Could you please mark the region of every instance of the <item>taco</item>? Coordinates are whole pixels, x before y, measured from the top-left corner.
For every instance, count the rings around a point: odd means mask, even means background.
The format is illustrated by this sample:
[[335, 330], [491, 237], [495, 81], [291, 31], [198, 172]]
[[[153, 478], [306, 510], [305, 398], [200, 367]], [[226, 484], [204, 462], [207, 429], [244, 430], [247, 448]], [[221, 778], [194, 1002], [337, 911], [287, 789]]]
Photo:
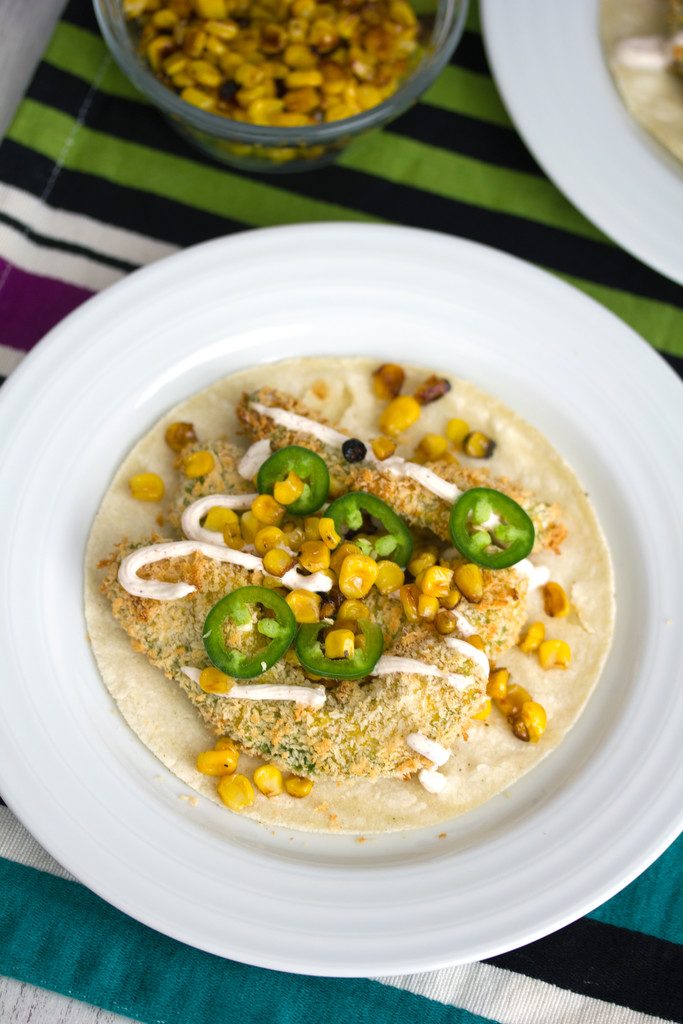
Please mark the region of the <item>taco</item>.
[[86, 553], [85, 603], [89, 637], [103, 679], [132, 730], [188, 787], [262, 822], [309, 830], [369, 833], [426, 826], [469, 810], [507, 788], [560, 743], [581, 712], [600, 674], [613, 632], [613, 586], [609, 555], [596, 516], [577, 478], [546, 439], [510, 410], [469, 382], [362, 359], [305, 358], [234, 373], [174, 408], [135, 445], [115, 476], [94, 521]]

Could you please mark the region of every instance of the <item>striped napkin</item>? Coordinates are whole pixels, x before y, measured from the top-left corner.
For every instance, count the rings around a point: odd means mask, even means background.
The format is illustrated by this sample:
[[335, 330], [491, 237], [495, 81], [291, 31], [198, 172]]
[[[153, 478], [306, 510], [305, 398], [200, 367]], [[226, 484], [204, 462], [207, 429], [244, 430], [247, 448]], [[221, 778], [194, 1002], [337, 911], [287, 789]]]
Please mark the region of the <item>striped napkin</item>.
[[[0, 149], [0, 374], [6, 377], [49, 328], [88, 297], [138, 267], [193, 243], [253, 226], [320, 220], [386, 221], [439, 230], [491, 244], [553, 271], [618, 313], [683, 374], [683, 290], [622, 251], [579, 214], [544, 176], [513, 128], [489, 74], [475, 10], [456, 55], [421, 103], [386, 130], [361, 141], [335, 166], [309, 174], [262, 177], [224, 170], [188, 148], [121, 76], [99, 37], [88, 0], [71, 1]], [[0, 806], [0, 972], [146, 1022], [213, 1024], [228, 1017], [241, 1023], [306, 1024], [324, 1019], [331, 1024], [387, 1024], [409, 1020], [438, 1024], [496, 1021], [512, 1024], [633, 1024], [664, 1020], [683, 1022], [683, 840], [679, 840], [639, 880], [585, 918], [538, 942], [482, 963], [403, 978], [340, 980], [290, 976], [225, 961], [159, 935], [108, 906], [67, 874], [25, 831], [6, 806]]]

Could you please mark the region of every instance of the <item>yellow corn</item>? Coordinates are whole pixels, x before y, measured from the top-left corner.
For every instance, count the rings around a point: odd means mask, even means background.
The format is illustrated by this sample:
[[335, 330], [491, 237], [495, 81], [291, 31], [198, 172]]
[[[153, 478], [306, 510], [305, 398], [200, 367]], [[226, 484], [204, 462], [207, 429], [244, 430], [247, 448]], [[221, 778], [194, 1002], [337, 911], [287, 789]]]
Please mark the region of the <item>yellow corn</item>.
[[146, 50], [147, 58], [152, 69], [157, 72], [160, 69], [163, 57], [167, 55], [174, 47], [174, 42], [171, 36], [167, 35], [159, 35], [148, 44]]
[[253, 781], [261, 793], [269, 798], [283, 793], [283, 777], [280, 769], [273, 765], [264, 764], [258, 767], [253, 774]]
[[462, 444], [465, 438], [470, 432], [470, 427], [464, 420], [457, 418], [452, 418], [447, 422], [446, 429], [446, 435], [449, 441], [458, 446]]
[[206, 33], [225, 42], [233, 40], [239, 33], [239, 26], [235, 21], [229, 20], [209, 20], [204, 23], [203, 28]]
[[320, 540], [320, 517], [306, 517], [304, 521], [304, 532], [305, 540]]
[[375, 455], [378, 460], [382, 461], [394, 454], [396, 450], [396, 443], [392, 440], [384, 436], [379, 436], [371, 441], [372, 448]]
[[165, 430], [165, 442], [173, 451], [178, 452], [187, 445], [196, 442], [197, 438], [193, 424], [188, 422], [174, 422]]
[[423, 594], [434, 597], [440, 598], [448, 596], [451, 581], [453, 577], [453, 570], [444, 566], [432, 565], [425, 570], [421, 583], [421, 589]]
[[264, 70], [260, 66], [250, 63], [242, 63], [234, 72], [233, 76], [236, 83], [248, 89], [251, 89], [264, 83], [266, 76]]
[[408, 568], [414, 577], [419, 576], [424, 571], [430, 567], [435, 565], [437, 561], [437, 550], [434, 546], [426, 549], [416, 552], [408, 564]]
[[420, 405], [413, 396], [404, 395], [395, 398], [387, 405], [380, 418], [380, 427], [383, 432], [391, 436], [396, 436], [406, 430], [416, 422], [420, 415], [421, 409]]
[[545, 627], [542, 622], [536, 621], [529, 626], [524, 637], [519, 643], [519, 648], [525, 653], [529, 653], [537, 651], [545, 636]]
[[531, 700], [531, 696], [526, 689], [516, 684], [508, 685], [505, 697], [495, 700], [496, 705], [499, 709], [506, 717], [511, 718], [519, 713], [524, 703]]
[[214, 745], [214, 750], [230, 751], [234, 754], [235, 758], [239, 758], [239, 750], [233, 741], [228, 737], [220, 737]]
[[232, 775], [236, 771], [238, 758], [233, 753], [230, 749], [220, 750], [212, 750], [200, 752], [197, 757], [196, 766], [198, 771], [202, 774], [215, 777]]
[[289, 505], [298, 500], [304, 492], [304, 483], [301, 479], [294, 471], [290, 471], [284, 481], [277, 481], [274, 486], [273, 491], [273, 496], [278, 503], [285, 506]]
[[316, 64], [317, 57], [309, 47], [300, 43], [292, 43], [285, 48], [283, 56], [284, 61], [289, 67], [299, 69], [311, 68]]
[[183, 469], [186, 476], [190, 478], [195, 479], [206, 475], [211, 472], [215, 464], [215, 459], [212, 453], [208, 451], [197, 451], [187, 455], [183, 461]]
[[480, 567], [472, 562], [457, 566], [454, 572], [454, 581], [458, 589], [467, 600], [472, 603], [478, 603], [483, 598], [483, 575]]
[[197, 59], [189, 62], [186, 69], [189, 74], [194, 78], [197, 83], [212, 89], [218, 88], [222, 81], [222, 76], [219, 70], [208, 61]]
[[432, 433], [427, 433], [421, 440], [416, 450], [416, 455], [427, 461], [439, 460], [446, 452], [448, 447], [448, 442], [446, 438], [440, 435]]
[[487, 685], [487, 695], [497, 701], [503, 700], [507, 696], [508, 685], [510, 674], [506, 668], [499, 668], [491, 670]]
[[316, 88], [322, 85], [323, 77], [320, 71], [313, 69], [309, 70], [293, 71], [288, 73], [285, 78], [285, 84], [288, 89], [297, 89], [307, 87], [312, 87]]
[[514, 735], [523, 741], [537, 743], [545, 731], [547, 723], [547, 716], [543, 706], [534, 701], [527, 701], [522, 704], [518, 713], [513, 716], [511, 723]]
[[288, 111], [303, 114], [311, 113], [315, 108], [319, 106], [319, 95], [317, 91], [310, 87], [287, 92], [283, 98], [284, 106]]
[[252, 805], [255, 798], [253, 787], [248, 779], [242, 775], [236, 774], [228, 777], [221, 778], [218, 784], [217, 789], [219, 795], [224, 804], [234, 811], [240, 811]]
[[491, 712], [492, 704], [491, 700], [487, 698], [484, 702], [479, 711], [471, 716], [476, 720], [485, 720], [489, 718]]
[[350, 629], [342, 628], [337, 628], [330, 631], [325, 638], [325, 656], [330, 659], [351, 658], [355, 651], [355, 639], [354, 634]]
[[377, 563], [371, 557], [361, 554], [356, 555], [348, 555], [342, 563], [339, 573], [338, 587], [346, 598], [360, 598], [365, 597], [375, 583], [378, 573]]
[[308, 590], [297, 589], [290, 592], [285, 599], [290, 608], [294, 614], [298, 623], [305, 623], [318, 622], [321, 603], [321, 596]]
[[405, 575], [403, 571], [397, 563], [389, 560], [382, 560], [377, 563], [378, 570], [375, 584], [380, 594], [384, 595], [392, 593], [400, 588], [404, 584]]
[[439, 609], [439, 604], [438, 599], [421, 593], [418, 598], [418, 616], [428, 621], [433, 621]]
[[313, 780], [299, 777], [292, 776], [285, 780], [285, 788], [288, 794], [294, 797], [301, 798], [305, 797], [310, 794], [313, 787]]
[[284, 508], [271, 496], [267, 494], [261, 494], [252, 501], [251, 510], [257, 520], [264, 524], [271, 525], [277, 525], [282, 519], [285, 513]]
[[163, 480], [157, 474], [149, 472], [145, 472], [133, 475], [129, 481], [129, 485], [132, 496], [137, 500], [149, 502], [155, 502], [159, 501], [163, 498], [165, 490]]
[[438, 633], [442, 635], [448, 635], [454, 632], [457, 626], [455, 616], [448, 609], [440, 608], [435, 617], [434, 623]]
[[372, 385], [375, 396], [381, 400], [389, 401], [399, 395], [405, 379], [405, 373], [400, 365], [388, 363], [380, 365], [374, 372], [372, 376]]
[[255, 542], [255, 538], [258, 532], [263, 528], [263, 524], [255, 515], [252, 510], [243, 513], [240, 519], [240, 526], [243, 538], [246, 542], [250, 544]]
[[418, 602], [420, 595], [418, 587], [414, 584], [409, 584], [401, 587], [399, 594], [404, 614], [409, 623], [417, 621], [419, 617], [418, 610]]
[[227, 17], [228, 13], [226, 0], [193, 0], [193, 5], [198, 17], [219, 20]]
[[188, 62], [188, 58], [181, 52], [174, 52], [164, 60], [162, 65], [164, 73], [172, 77], [183, 71]]
[[282, 577], [295, 563], [294, 558], [287, 552], [279, 548], [274, 548], [267, 551], [263, 559], [264, 568], [267, 573], [278, 578]]
[[571, 661], [571, 650], [568, 644], [564, 641], [557, 639], [544, 640], [539, 646], [538, 651], [539, 660], [543, 669], [558, 668], [566, 669]]
[[286, 543], [285, 533], [278, 526], [266, 526], [259, 529], [254, 538], [254, 544], [257, 555], [263, 556], [269, 551]]
[[488, 458], [492, 456], [496, 446], [496, 442], [480, 431], [470, 431], [464, 438], [462, 443], [464, 452], [471, 457], [478, 458]]
[[299, 554], [299, 561], [303, 568], [310, 572], [316, 572], [329, 568], [330, 564], [330, 549], [320, 540], [315, 541], [305, 541], [302, 545]]
[[445, 609], [452, 609], [456, 607], [460, 600], [462, 595], [457, 588], [451, 588], [445, 596], [440, 599], [440, 602]]
[[478, 634], [474, 634], [467, 638], [466, 642], [475, 647], [479, 650], [484, 651], [485, 647], [484, 641], [482, 639]]
[[547, 615], [551, 617], [564, 617], [568, 615], [570, 610], [570, 604], [566, 592], [560, 584], [551, 581], [546, 584], [543, 589], [544, 609]]
[[215, 101], [214, 97], [200, 89], [188, 86], [181, 91], [181, 99], [190, 104], [204, 110], [211, 110], [215, 105]]
[[356, 545], [350, 542], [343, 542], [334, 552], [331, 556], [330, 567], [335, 573], [339, 573], [344, 560], [350, 555], [357, 555], [361, 554], [360, 548]]
[[333, 519], [328, 517], [321, 517], [319, 521], [319, 531], [321, 539], [330, 550], [334, 550], [341, 542], [341, 538], [336, 529], [335, 524]]
[[223, 538], [226, 545], [228, 547], [235, 550], [242, 550], [245, 546], [246, 542], [240, 531], [239, 526], [235, 530], [230, 526], [223, 529]]
[[356, 622], [362, 619], [371, 619], [370, 608], [360, 600], [350, 599], [343, 602], [339, 608], [336, 616], [338, 621], [351, 621]]
[[227, 529], [231, 534], [239, 530], [239, 519], [235, 511], [229, 508], [216, 506], [209, 509], [203, 524], [205, 529], [216, 532], [222, 533]]
[[200, 674], [199, 683], [200, 687], [204, 692], [213, 693], [228, 693], [234, 684], [234, 681], [217, 668], [211, 666], [203, 669]]
[[199, 57], [204, 49], [207, 38], [206, 33], [198, 27], [191, 27], [185, 33], [183, 39], [183, 49], [186, 54], [191, 57]]

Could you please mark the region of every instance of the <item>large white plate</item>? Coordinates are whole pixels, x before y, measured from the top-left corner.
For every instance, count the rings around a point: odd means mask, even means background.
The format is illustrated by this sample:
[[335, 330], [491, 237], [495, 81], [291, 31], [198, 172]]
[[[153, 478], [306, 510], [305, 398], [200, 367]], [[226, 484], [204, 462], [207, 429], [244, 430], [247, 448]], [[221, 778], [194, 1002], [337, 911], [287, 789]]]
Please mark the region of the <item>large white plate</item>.
[[557, 2], [538, 0], [481, 0], [486, 47], [496, 80], [512, 118], [539, 163], [556, 184], [586, 216], [629, 252], [678, 283], [683, 283], [683, 233], [680, 229], [680, 212], [683, 205], [683, 167], [629, 115], [610, 76], [601, 47], [599, 28], [599, 0], [572, 0]]
[[[682, 558], [678, 511], [683, 503], [679, 458], [683, 445], [679, 383], [661, 359], [613, 315], [555, 279], [506, 255], [472, 243], [401, 228], [323, 225], [258, 231], [207, 243], [136, 273], [83, 306], [57, 327], [13, 375], [0, 396], [0, 562], [2, 573], [0, 728], [0, 791], [24, 823], [61, 863], [107, 900], [154, 928], [217, 954], [268, 967], [306, 973], [373, 976], [433, 968], [496, 954], [556, 929], [602, 902], [647, 866], [673, 839], [681, 824], [683, 704], [679, 628], [671, 623]], [[505, 795], [442, 828], [367, 839], [272, 832], [202, 800], [196, 808], [178, 798], [185, 790], [127, 729], [101, 683], [86, 642], [82, 602], [82, 558], [90, 522], [114, 469], [134, 440], [176, 401], [229, 371], [264, 360], [322, 352], [428, 362], [479, 382], [539, 426], [574, 465], [594, 500], [614, 556], [619, 601], [616, 637], [604, 676], [583, 717], [558, 751]]]

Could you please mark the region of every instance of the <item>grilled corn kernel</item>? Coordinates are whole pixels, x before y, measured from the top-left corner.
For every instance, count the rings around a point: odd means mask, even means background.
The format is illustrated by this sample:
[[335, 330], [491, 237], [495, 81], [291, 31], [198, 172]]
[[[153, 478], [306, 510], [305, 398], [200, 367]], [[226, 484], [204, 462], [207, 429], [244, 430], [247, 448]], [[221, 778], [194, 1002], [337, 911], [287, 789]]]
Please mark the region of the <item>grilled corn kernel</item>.
[[545, 731], [547, 723], [547, 718], [545, 710], [542, 705], [530, 700], [523, 703], [519, 712], [513, 716], [511, 723], [514, 735], [523, 741], [537, 743]]
[[272, 125], [274, 117], [281, 113], [283, 108], [283, 102], [277, 98], [267, 97], [262, 97], [251, 102], [247, 109], [248, 119], [252, 124], [267, 125]]
[[235, 511], [226, 507], [216, 506], [209, 509], [203, 524], [204, 528], [210, 531], [223, 533], [226, 528], [231, 534], [239, 530], [239, 519]]
[[529, 626], [523, 639], [519, 643], [519, 648], [525, 653], [529, 653], [537, 651], [545, 636], [545, 627], [542, 622], [536, 621]]
[[204, 110], [211, 110], [215, 105], [215, 101], [214, 97], [198, 88], [188, 86], [181, 91], [181, 99], [190, 104]]
[[200, 752], [197, 757], [196, 763], [196, 767], [199, 772], [205, 775], [215, 777], [232, 775], [236, 771], [238, 758], [233, 753], [230, 749], [220, 750], [212, 750]]
[[186, 422], [174, 422], [166, 429], [165, 436], [165, 442], [173, 451], [178, 452], [187, 445], [197, 441], [197, 437], [192, 423]]
[[248, 511], [243, 513], [240, 519], [240, 524], [242, 535], [245, 541], [250, 544], [255, 542], [256, 535], [263, 527], [263, 523], [254, 515], [253, 511]]
[[325, 118], [326, 122], [331, 122], [344, 119], [351, 117], [360, 112], [360, 110], [356, 105], [352, 105], [348, 103], [337, 103], [332, 106], [328, 107], [325, 113]]
[[455, 631], [457, 624], [455, 616], [451, 612], [441, 607], [436, 614], [434, 622], [437, 632], [442, 635], [449, 635]]
[[473, 634], [467, 638], [466, 642], [475, 647], [479, 650], [484, 651], [485, 649], [485, 645], [483, 639], [477, 634]]
[[269, 798], [283, 793], [283, 777], [280, 769], [273, 765], [264, 764], [258, 767], [253, 774], [253, 781], [261, 793]]
[[531, 696], [526, 689], [516, 684], [508, 685], [505, 697], [495, 700], [496, 705], [499, 709], [506, 717], [511, 718], [519, 713], [524, 703], [531, 700]]
[[276, 526], [267, 526], [259, 529], [254, 538], [254, 545], [257, 554], [263, 557], [267, 552], [286, 543], [286, 539], [283, 530]]
[[218, 88], [222, 81], [222, 76], [220, 71], [212, 64], [205, 60], [197, 59], [189, 62], [186, 68], [187, 72], [192, 76], [197, 83], [212, 89]]
[[427, 433], [421, 440], [416, 449], [416, 455], [426, 461], [432, 461], [437, 460], [443, 456], [446, 452], [448, 447], [448, 442], [446, 438], [440, 435], [432, 433]]
[[234, 550], [242, 550], [245, 546], [246, 542], [239, 528], [234, 529], [230, 526], [223, 529], [223, 538], [226, 546]]
[[291, 90], [309, 87], [317, 88], [323, 84], [323, 77], [320, 71], [313, 69], [312, 70], [290, 71], [285, 78], [285, 85], [287, 89]]
[[290, 608], [294, 614], [295, 618], [298, 623], [307, 623], [318, 622], [321, 603], [321, 596], [308, 590], [297, 589], [290, 592], [285, 599]]
[[416, 422], [420, 416], [421, 408], [417, 400], [412, 396], [403, 395], [392, 399], [384, 410], [380, 418], [380, 427], [383, 432], [391, 436], [395, 436], [406, 430]]
[[165, 489], [163, 481], [157, 474], [149, 472], [145, 472], [133, 475], [129, 481], [130, 492], [136, 500], [151, 502], [159, 501], [163, 498]]
[[464, 452], [471, 457], [478, 458], [489, 458], [492, 456], [496, 446], [496, 442], [481, 432], [476, 430], [470, 432], [464, 437], [462, 442]]
[[306, 541], [320, 540], [320, 517], [306, 517], [304, 521], [304, 535]]
[[336, 529], [335, 524], [333, 519], [328, 517], [321, 517], [319, 521], [319, 531], [321, 539], [328, 549], [333, 550], [341, 543], [341, 538]]
[[188, 62], [187, 56], [182, 53], [177, 51], [165, 59], [162, 66], [165, 74], [172, 77], [183, 71]]
[[438, 598], [446, 597], [449, 592], [451, 581], [453, 577], [453, 570], [444, 566], [432, 565], [425, 570], [421, 583], [421, 589], [423, 594]]
[[440, 602], [443, 607], [447, 609], [452, 609], [456, 607], [460, 600], [462, 595], [457, 588], [451, 588], [445, 596], [440, 599]]
[[384, 595], [392, 593], [397, 590], [403, 585], [405, 577], [404, 572], [397, 563], [389, 560], [382, 560], [378, 562], [378, 570], [375, 584], [380, 594]]
[[362, 619], [371, 619], [370, 608], [360, 600], [350, 599], [342, 602], [337, 613], [337, 621], [349, 621], [356, 622]]
[[313, 573], [319, 571], [329, 568], [330, 564], [330, 549], [320, 540], [315, 541], [305, 541], [302, 545], [299, 554], [299, 561], [303, 568]]
[[568, 644], [564, 641], [557, 639], [551, 639], [542, 641], [538, 648], [538, 655], [540, 663], [543, 669], [548, 669], [558, 667], [563, 669], [567, 668], [571, 660], [571, 650]]
[[439, 609], [439, 604], [438, 599], [421, 593], [418, 598], [418, 616], [428, 621], [433, 621]]
[[382, 461], [394, 454], [396, 450], [396, 443], [388, 437], [380, 436], [371, 441], [372, 448], [375, 455], [378, 460]]
[[418, 576], [429, 567], [436, 565], [438, 554], [436, 548], [431, 547], [422, 550], [416, 553], [408, 564], [408, 568], [414, 577]]
[[174, 43], [173, 38], [169, 35], [159, 35], [150, 41], [146, 49], [146, 54], [150, 65], [154, 71], [158, 71], [162, 65], [162, 60], [174, 47]]
[[284, 481], [277, 481], [274, 486], [273, 491], [273, 498], [280, 504], [286, 506], [291, 504], [299, 499], [303, 493], [305, 484], [301, 479], [294, 471], [290, 471]]
[[372, 376], [372, 385], [375, 396], [381, 400], [389, 400], [399, 395], [405, 379], [405, 373], [400, 365], [389, 363], [380, 365], [374, 372]]
[[184, 52], [191, 57], [199, 57], [203, 51], [207, 38], [206, 33], [200, 27], [191, 27], [184, 34], [182, 43]]
[[361, 555], [361, 550], [357, 545], [347, 541], [343, 543], [331, 554], [330, 567], [335, 573], [339, 573], [344, 560], [350, 555]]
[[325, 656], [330, 659], [352, 658], [355, 651], [355, 637], [352, 630], [345, 628], [332, 629], [326, 636], [324, 646]]
[[183, 469], [186, 476], [193, 479], [199, 478], [206, 475], [211, 472], [215, 464], [215, 459], [212, 453], [208, 451], [196, 451], [186, 456], [183, 462]]
[[551, 617], [564, 617], [568, 615], [570, 610], [570, 604], [566, 592], [560, 584], [551, 581], [546, 584], [543, 589], [544, 609], [547, 615]]
[[486, 699], [479, 711], [471, 716], [474, 720], [485, 720], [489, 718], [491, 712], [492, 704], [490, 699]]
[[217, 668], [212, 666], [204, 668], [201, 672], [199, 679], [199, 686], [204, 692], [211, 693], [228, 693], [234, 684], [234, 681]]
[[267, 494], [263, 494], [255, 498], [251, 506], [251, 510], [256, 518], [263, 524], [272, 525], [276, 525], [283, 519], [286, 510], [271, 496]]
[[285, 780], [285, 788], [288, 794], [294, 797], [301, 798], [305, 797], [310, 794], [314, 784], [311, 779], [292, 776]]
[[193, 0], [193, 6], [198, 16], [202, 18], [221, 20], [227, 17], [228, 13], [226, 0]]
[[232, 751], [235, 757], [239, 758], [239, 750], [233, 741], [233, 740], [226, 736], [217, 739], [213, 749], [223, 751], [227, 750]]
[[414, 622], [418, 620], [418, 602], [420, 594], [419, 588], [414, 584], [408, 584], [401, 587], [399, 593], [402, 606], [406, 619], [410, 622]]
[[280, 548], [275, 547], [267, 551], [263, 559], [264, 568], [267, 573], [275, 577], [280, 578], [295, 564], [294, 558], [287, 552]]
[[474, 563], [468, 563], [457, 566], [454, 571], [454, 581], [458, 589], [467, 600], [472, 603], [478, 603], [483, 598], [483, 575], [480, 567]]
[[499, 668], [491, 670], [487, 685], [487, 695], [491, 698], [497, 701], [504, 699], [507, 693], [508, 685], [510, 674], [506, 668]]
[[224, 804], [234, 811], [240, 811], [250, 806], [254, 803], [255, 796], [253, 787], [248, 779], [242, 775], [236, 774], [222, 778], [218, 783], [217, 790], [219, 795]]
[[316, 56], [309, 47], [300, 43], [292, 43], [285, 48], [283, 56], [284, 61], [289, 67], [297, 69], [304, 69], [313, 67], [317, 60]]
[[414, 396], [421, 405], [429, 404], [441, 398], [451, 390], [451, 383], [445, 378], [430, 374], [415, 391]]
[[446, 429], [446, 436], [450, 442], [458, 446], [462, 445], [465, 438], [470, 432], [470, 428], [467, 422], [458, 418], [452, 418], [447, 422]]
[[361, 554], [346, 556], [339, 572], [339, 588], [344, 596], [348, 598], [364, 598], [372, 587], [376, 580], [378, 572], [378, 565], [371, 557]]

